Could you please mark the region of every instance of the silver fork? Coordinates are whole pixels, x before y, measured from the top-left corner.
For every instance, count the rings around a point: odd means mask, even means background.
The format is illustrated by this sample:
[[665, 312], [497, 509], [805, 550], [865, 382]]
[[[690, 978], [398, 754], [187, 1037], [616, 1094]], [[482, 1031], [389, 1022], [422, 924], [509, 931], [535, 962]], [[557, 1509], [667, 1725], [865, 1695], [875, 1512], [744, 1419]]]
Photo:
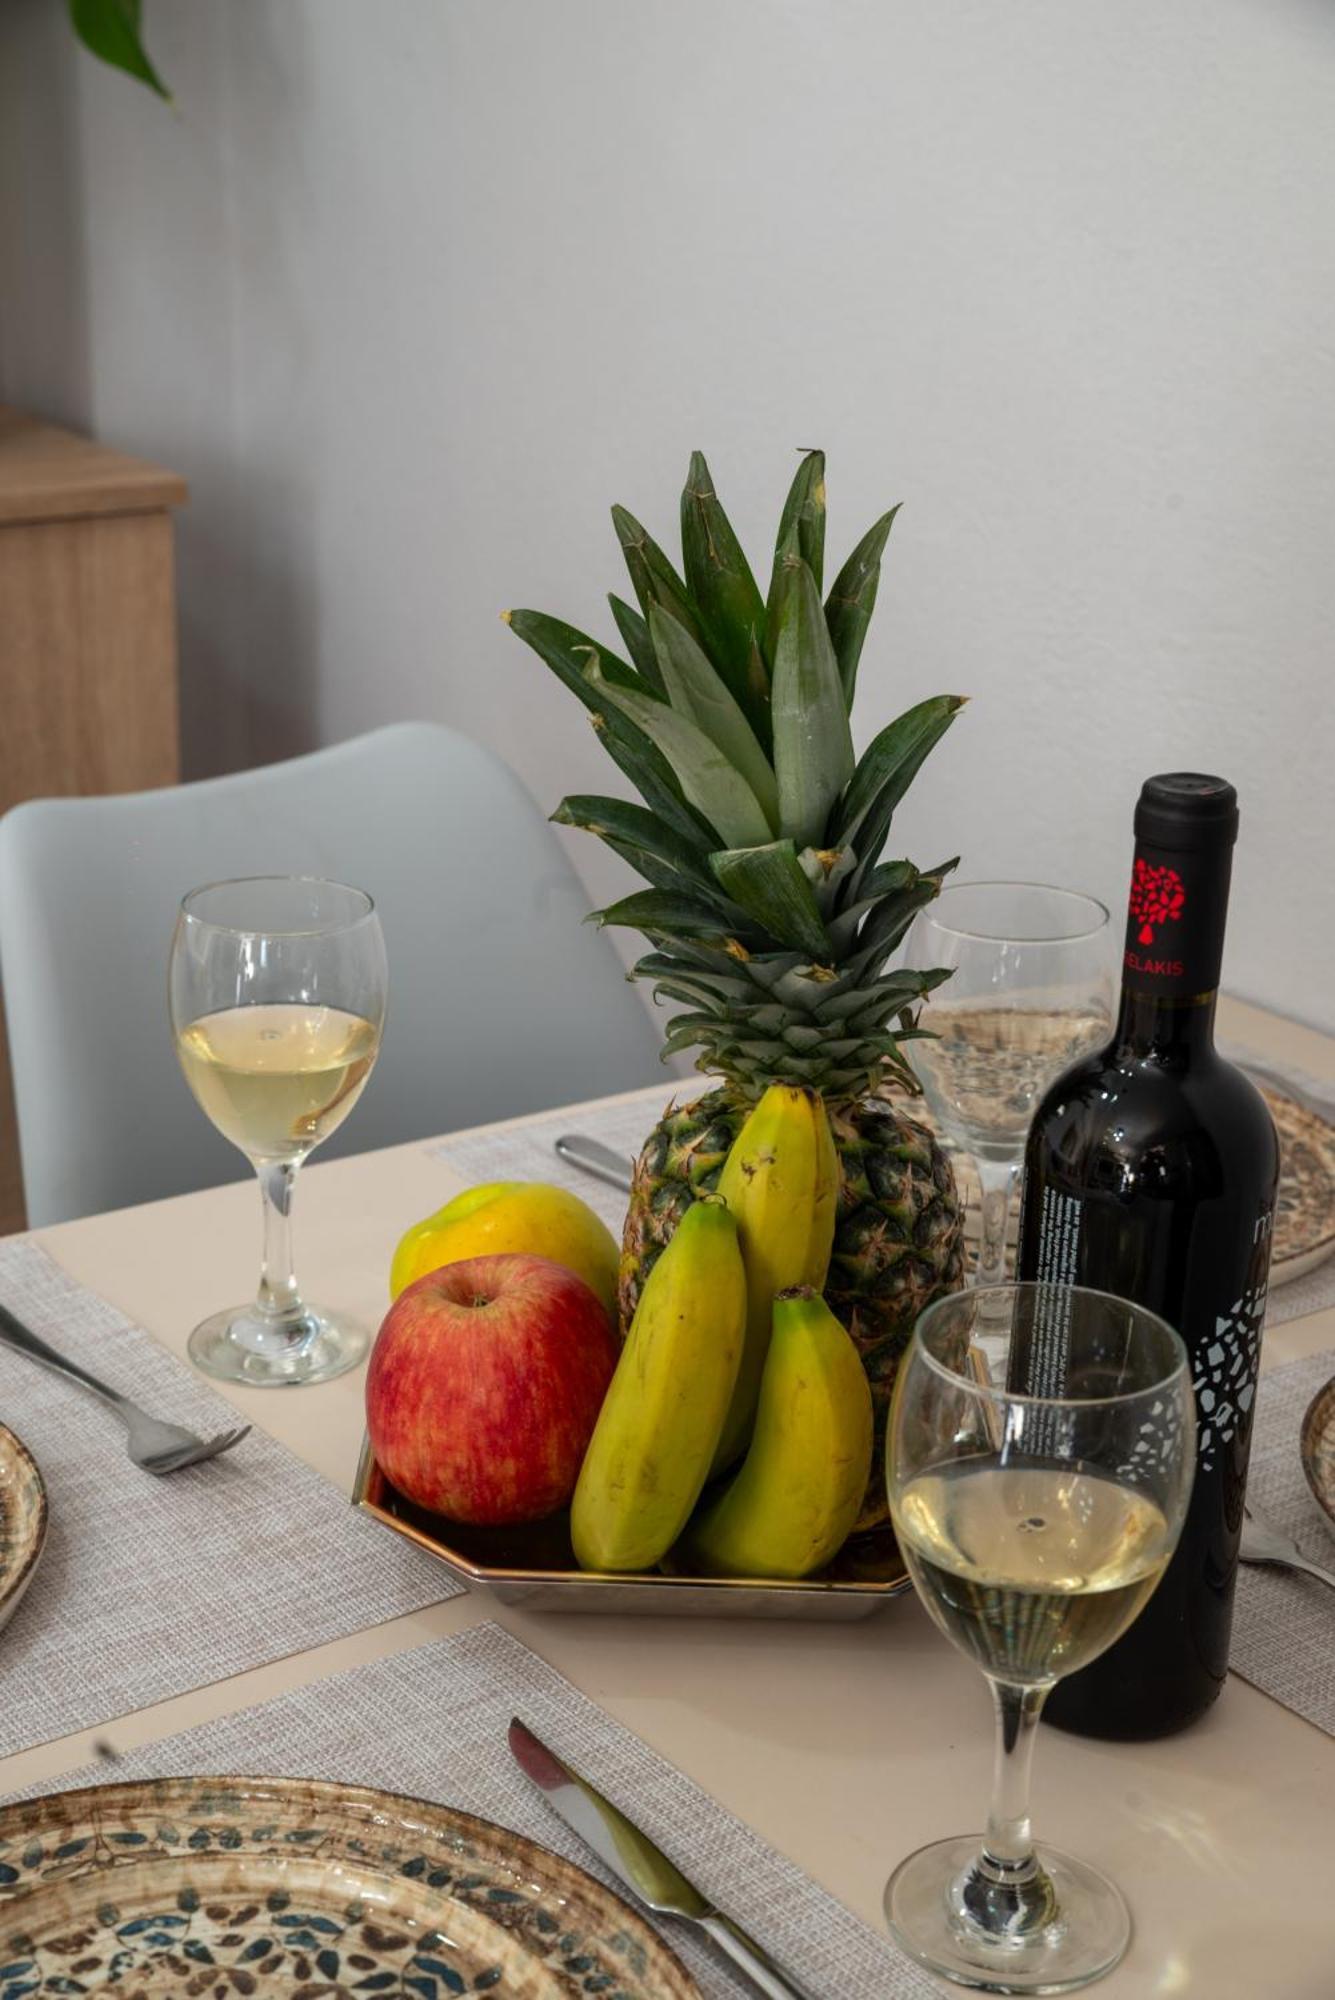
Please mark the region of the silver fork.
[[1310, 1575], [1335, 1589], [1335, 1574], [1310, 1561], [1294, 1539], [1246, 1509], [1241, 1540], [1241, 1560], [1252, 1565], [1273, 1566], [1294, 1570]]
[[0, 1303], [0, 1343], [91, 1391], [111, 1408], [126, 1427], [128, 1453], [137, 1466], [149, 1473], [160, 1477], [227, 1452], [249, 1432], [247, 1424], [204, 1440], [185, 1428], [156, 1419], [74, 1362], [65, 1358]]

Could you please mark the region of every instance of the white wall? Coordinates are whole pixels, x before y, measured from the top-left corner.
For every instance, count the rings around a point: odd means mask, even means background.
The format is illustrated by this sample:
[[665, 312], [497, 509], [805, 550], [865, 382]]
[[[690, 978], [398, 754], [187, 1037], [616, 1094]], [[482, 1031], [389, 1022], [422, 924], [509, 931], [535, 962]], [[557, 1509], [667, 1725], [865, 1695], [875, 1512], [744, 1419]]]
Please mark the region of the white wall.
[[[689, 448], [699, 443], [761, 568], [795, 445], [826, 446], [835, 555], [891, 500], [904, 500], [863, 672], [860, 736], [924, 693], [960, 689], [975, 699], [903, 811], [903, 845], [923, 861], [959, 847], [968, 874], [1045, 876], [1122, 899], [1135, 789], [1147, 772], [1191, 764], [1232, 776], [1244, 804], [1227, 975], [1234, 989], [1335, 1030], [1335, 748], [1329, 666], [1335, 622], [1335, 7], [1324, 0], [1084, 0], [362, 0], [148, 0], [147, 33], [180, 115], [66, 47], [56, 0], [10, 0], [0, 17], [0, 380], [5, 390], [175, 465], [194, 487], [181, 538], [188, 760], [195, 771], [269, 757], [409, 714], [444, 716], [496, 744], [544, 805], [604, 782], [603, 761], [577, 709], [496, 620], [503, 605], [530, 603], [611, 632], [601, 593], [622, 583], [606, 505], [619, 498], [667, 536]], [[599, 891], [615, 879], [587, 842], [574, 850]]]

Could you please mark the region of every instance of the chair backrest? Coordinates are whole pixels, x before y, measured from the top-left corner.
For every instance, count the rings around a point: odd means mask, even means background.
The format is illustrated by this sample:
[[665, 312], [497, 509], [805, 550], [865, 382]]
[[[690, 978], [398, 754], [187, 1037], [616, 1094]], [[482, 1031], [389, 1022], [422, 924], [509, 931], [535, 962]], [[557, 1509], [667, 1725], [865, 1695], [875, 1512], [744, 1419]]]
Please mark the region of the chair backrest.
[[248, 874], [317, 874], [369, 890], [380, 909], [390, 968], [390, 1008], [383, 1052], [360, 1105], [320, 1157], [426, 1136], [652, 1081], [656, 1071], [654, 1026], [607, 943], [583, 922], [589, 899], [549, 827], [507, 766], [485, 749], [444, 726], [404, 723], [285, 763], [151, 793], [24, 803], [0, 820], [0, 953], [29, 1217], [33, 1226], [237, 1178], [245, 1166], [195, 1104], [176, 1065], [166, 1013], [166, 959], [179, 900], [198, 883]]

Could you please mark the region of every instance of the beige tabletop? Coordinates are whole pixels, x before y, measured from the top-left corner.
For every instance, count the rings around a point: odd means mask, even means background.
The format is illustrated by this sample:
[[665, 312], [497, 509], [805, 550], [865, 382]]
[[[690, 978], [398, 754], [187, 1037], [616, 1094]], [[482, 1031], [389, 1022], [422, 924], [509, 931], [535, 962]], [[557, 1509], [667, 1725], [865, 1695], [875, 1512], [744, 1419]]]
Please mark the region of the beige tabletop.
[[[440, 1605], [0, 1761], [0, 1794], [84, 1764], [97, 1737], [122, 1751], [334, 1672], [494, 1617], [875, 1926], [887, 1872], [914, 1845], [982, 1825], [991, 1767], [990, 1706], [981, 1676], [950, 1649], [910, 1597], [860, 1625], [558, 1616], [501, 1607], [480, 1587]], [[1213, 1712], [1187, 1735], [1161, 1744], [1108, 1746], [1044, 1731], [1037, 1750], [1034, 1805], [1038, 1834], [1108, 1870], [1128, 1895], [1137, 1932], [1125, 1964], [1096, 1989], [1109, 2000], [1330, 2000], [1335, 1990], [1335, 1916], [1329, 1882], [1335, 1843], [1335, 1747], [1322, 1733], [1234, 1678]], [[69, 1271], [182, 1355], [189, 1330], [207, 1312], [246, 1295], [256, 1272], [259, 1215], [254, 1186], [243, 1183], [37, 1231], [37, 1239]], [[377, 1324], [385, 1308], [388, 1258], [402, 1229], [456, 1192], [459, 1179], [420, 1142], [306, 1169], [296, 1201], [298, 1268], [310, 1295]], [[361, 1376], [293, 1393], [222, 1388], [237, 1408], [348, 1489], [362, 1436]], [[1260, 1055], [1335, 1081], [1335, 1040], [1234, 1002], [1222, 1009], [1221, 1031]], [[1335, 1346], [1335, 1308], [1267, 1333], [1266, 1365]]]

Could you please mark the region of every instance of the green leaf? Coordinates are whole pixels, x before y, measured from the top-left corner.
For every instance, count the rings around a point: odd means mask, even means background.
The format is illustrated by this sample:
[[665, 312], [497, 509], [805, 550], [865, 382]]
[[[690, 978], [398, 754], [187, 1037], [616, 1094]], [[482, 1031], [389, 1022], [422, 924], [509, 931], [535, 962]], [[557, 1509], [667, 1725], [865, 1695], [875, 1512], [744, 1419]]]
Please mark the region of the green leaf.
[[665, 608], [651, 602], [647, 624], [659, 666], [662, 685], [672, 708], [696, 722], [747, 782], [763, 808], [772, 831], [777, 830], [778, 798], [774, 772], [740, 707], [692, 637]]
[[695, 935], [721, 938], [724, 933], [718, 914], [705, 905], [654, 889], [648, 889], [634, 893], [607, 907], [592, 914], [592, 919], [602, 928], [610, 925], [638, 929], [650, 934], [661, 931], [669, 935]]
[[[669, 763], [646, 734], [602, 696], [589, 674], [589, 663], [597, 660], [612, 671], [603, 677], [638, 690], [643, 686], [631, 668], [614, 657], [607, 658], [587, 635], [546, 614], [525, 610], [506, 612], [504, 619], [590, 711], [603, 747], [640, 792], [649, 807], [688, 840], [714, 847], [717, 835], [689, 805]], [[644, 692], [644, 699], [667, 712], [666, 706]]]
[[143, 45], [140, 33], [141, 0], [69, 0], [69, 13], [76, 35], [93, 54], [109, 65], [120, 69], [144, 84], [166, 101], [171, 103], [171, 94], [155, 69]]
[[775, 941], [822, 961], [830, 956], [830, 947], [811, 886], [799, 862], [792, 841], [785, 839], [760, 847], [724, 851], [711, 855], [709, 865], [730, 899], [754, 918]]
[[695, 874], [708, 885], [706, 847], [682, 836], [660, 816], [633, 802], [597, 795], [569, 795], [551, 816], [554, 823], [577, 828], [654, 856], [686, 874]]
[[866, 868], [873, 866], [888, 832], [893, 813], [926, 758], [964, 705], [965, 697], [937, 695], [914, 706], [881, 730], [861, 757], [843, 798], [832, 838], [839, 843], [855, 843]]
[[703, 454], [694, 452], [681, 502], [681, 524], [685, 577], [702, 629], [699, 636], [723, 679], [760, 736], [764, 735], [763, 719], [757, 711], [757, 696], [752, 684], [752, 648], [764, 634], [764, 606], [749, 565], [718, 498]]
[[657, 601], [672, 609], [678, 620], [703, 644], [703, 636], [685, 585], [668, 557], [633, 515], [620, 506], [612, 506], [612, 518], [641, 612], [647, 620], [650, 603]]
[[825, 458], [821, 450], [810, 450], [803, 458], [786, 499], [776, 539], [775, 574], [791, 537], [795, 537], [796, 551], [810, 568], [818, 590], [822, 583], [826, 519]]
[[755, 793], [713, 741], [693, 721], [645, 693], [604, 680], [596, 663], [589, 670], [594, 686], [605, 689], [609, 701], [646, 735], [665, 759], [685, 797], [715, 830], [723, 846], [761, 845], [771, 837], [771, 829]]
[[799, 848], [823, 846], [830, 814], [854, 770], [853, 747], [839, 673], [814, 578], [806, 563], [796, 556], [785, 557], [780, 585], [780, 612], [773, 682], [774, 764], [778, 786], [781, 831]]
[[614, 593], [609, 593], [608, 601], [620, 634], [636, 670], [652, 690], [661, 696], [666, 696], [647, 626], [643, 617]]
[[865, 637], [875, 607], [882, 557], [899, 505], [881, 517], [855, 547], [834, 582], [826, 604], [826, 620], [839, 665], [847, 708], [851, 711], [854, 700], [858, 667]]

